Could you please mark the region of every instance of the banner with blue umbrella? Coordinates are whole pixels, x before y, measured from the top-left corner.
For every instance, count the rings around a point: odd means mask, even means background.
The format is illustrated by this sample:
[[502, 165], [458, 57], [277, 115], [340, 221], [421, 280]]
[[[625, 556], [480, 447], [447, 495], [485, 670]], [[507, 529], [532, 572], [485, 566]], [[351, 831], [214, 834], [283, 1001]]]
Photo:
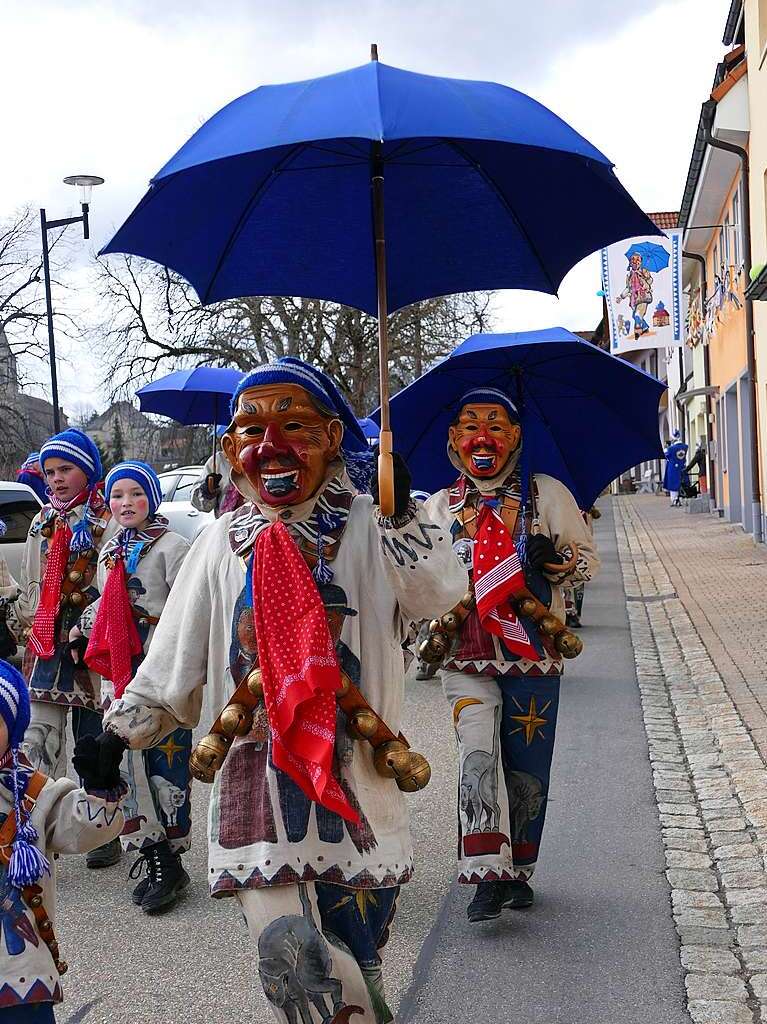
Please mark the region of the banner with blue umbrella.
[[581, 508], [589, 509], [603, 489], [626, 469], [643, 461], [663, 457], [658, 428], [658, 403], [666, 386], [645, 372], [559, 327], [545, 330], [507, 334], [478, 334], [468, 339], [434, 367], [391, 399], [391, 420], [398, 439], [397, 447], [407, 462], [413, 477], [413, 487], [433, 492], [451, 484], [457, 474], [446, 453], [448, 428], [457, 414], [461, 397], [473, 387], [490, 386], [503, 390], [521, 411], [526, 464], [530, 472], [548, 473], [569, 487]]
[[262, 87], [234, 100], [206, 122], [152, 179], [148, 192], [102, 252], [133, 253], [174, 269], [191, 282], [203, 303], [247, 295], [296, 295], [338, 301], [378, 316], [381, 419], [379, 478], [382, 512], [393, 509], [387, 327], [387, 312], [428, 297], [478, 289], [516, 288], [555, 293], [565, 274], [588, 253], [623, 238], [661, 234], [616, 178], [609, 159], [547, 108], [522, 93], [502, 85], [418, 74], [381, 64], [374, 45], [370, 64], [312, 80]]

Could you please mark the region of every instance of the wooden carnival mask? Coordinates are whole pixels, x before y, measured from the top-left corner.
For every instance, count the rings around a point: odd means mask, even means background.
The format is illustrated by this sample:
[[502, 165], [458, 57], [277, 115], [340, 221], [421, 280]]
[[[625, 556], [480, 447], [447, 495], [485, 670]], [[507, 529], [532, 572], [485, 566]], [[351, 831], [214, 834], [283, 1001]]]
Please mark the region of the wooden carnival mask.
[[511, 456], [519, 446], [521, 435], [520, 424], [511, 420], [508, 412], [502, 405], [494, 403], [468, 403], [462, 407], [457, 420], [449, 427], [449, 445], [456, 453], [464, 469], [470, 476], [480, 478], [493, 478], [504, 470]]
[[299, 504], [311, 497], [323, 483], [329, 463], [337, 456], [343, 436], [343, 425], [333, 414], [321, 411], [305, 388], [295, 384], [267, 384], [248, 388], [239, 396], [232, 424], [222, 440], [222, 448], [235, 473], [245, 476], [265, 505], [282, 506]]

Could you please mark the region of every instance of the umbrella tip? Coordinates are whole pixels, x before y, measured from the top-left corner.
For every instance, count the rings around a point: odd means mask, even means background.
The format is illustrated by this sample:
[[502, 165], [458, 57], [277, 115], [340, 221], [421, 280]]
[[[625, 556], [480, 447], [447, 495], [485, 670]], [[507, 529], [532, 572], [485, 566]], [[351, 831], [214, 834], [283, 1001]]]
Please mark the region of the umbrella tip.
[[379, 57], [378, 56], [378, 48], [377, 43], [372, 43], [370, 49], [370, 57], [371, 61], [378, 61]]

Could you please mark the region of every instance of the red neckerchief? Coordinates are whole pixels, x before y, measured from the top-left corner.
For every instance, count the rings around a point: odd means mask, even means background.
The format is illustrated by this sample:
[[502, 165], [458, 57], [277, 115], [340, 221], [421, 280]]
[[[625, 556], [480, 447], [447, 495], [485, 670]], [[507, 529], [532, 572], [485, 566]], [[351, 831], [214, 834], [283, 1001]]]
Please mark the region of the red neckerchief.
[[495, 500], [485, 500], [479, 511], [473, 549], [473, 579], [477, 610], [483, 629], [487, 632], [500, 637], [509, 651], [532, 661], [539, 661], [540, 657], [513, 609], [509, 599], [526, 583], [523, 569], [510, 533], [497, 510]]
[[341, 685], [341, 675], [323, 604], [314, 580], [297, 546], [282, 522], [277, 522], [258, 533], [253, 550], [252, 589], [253, 613], [266, 710], [272, 735], [271, 757], [274, 765], [288, 774], [308, 797], [350, 821], [359, 823], [359, 816], [351, 806], [331, 770], [335, 742], [336, 694]]
[[123, 555], [116, 555], [114, 566], [109, 572], [85, 654], [85, 661], [89, 668], [113, 682], [115, 698], [121, 697], [133, 675], [132, 659], [142, 653], [143, 648], [134, 617], [127, 587], [127, 577]]
[[58, 614], [63, 579], [69, 557], [72, 531], [67, 520], [67, 514], [70, 510], [87, 501], [92, 489], [89, 486], [68, 502], [63, 502], [54, 495], [50, 496], [50, 504], [54, 514], [50, 521], [55, 523], [52, 541], [48, 549], [44, 577], [42, 584], [40, 598], [29, 639], [29, 645], [34, 653], [43, 660], [50, 660], [55, 652], [55, 627]]

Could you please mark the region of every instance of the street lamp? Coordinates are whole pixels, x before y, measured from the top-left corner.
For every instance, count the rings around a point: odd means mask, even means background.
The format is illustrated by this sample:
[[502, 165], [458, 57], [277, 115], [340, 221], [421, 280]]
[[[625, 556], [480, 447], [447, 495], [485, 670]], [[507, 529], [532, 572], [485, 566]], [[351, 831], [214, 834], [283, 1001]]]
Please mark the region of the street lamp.
[[103, 184], [104, 178], [93, 175], [74, 175], [63, 178], [64, 184], [79, 186], [82, 216], [47, 221], [45, 208], [40, 209], [41, 230], [49, 347], [54, 429], [54, 433], [60, 432], [61, 428], [58, 395], [53, 318], [49, 261], [49, 249], [47, 235], [49, 230], [77, 223], [83, 223], [83, 239], [89, 239], [89, 208], [92, 186]]

